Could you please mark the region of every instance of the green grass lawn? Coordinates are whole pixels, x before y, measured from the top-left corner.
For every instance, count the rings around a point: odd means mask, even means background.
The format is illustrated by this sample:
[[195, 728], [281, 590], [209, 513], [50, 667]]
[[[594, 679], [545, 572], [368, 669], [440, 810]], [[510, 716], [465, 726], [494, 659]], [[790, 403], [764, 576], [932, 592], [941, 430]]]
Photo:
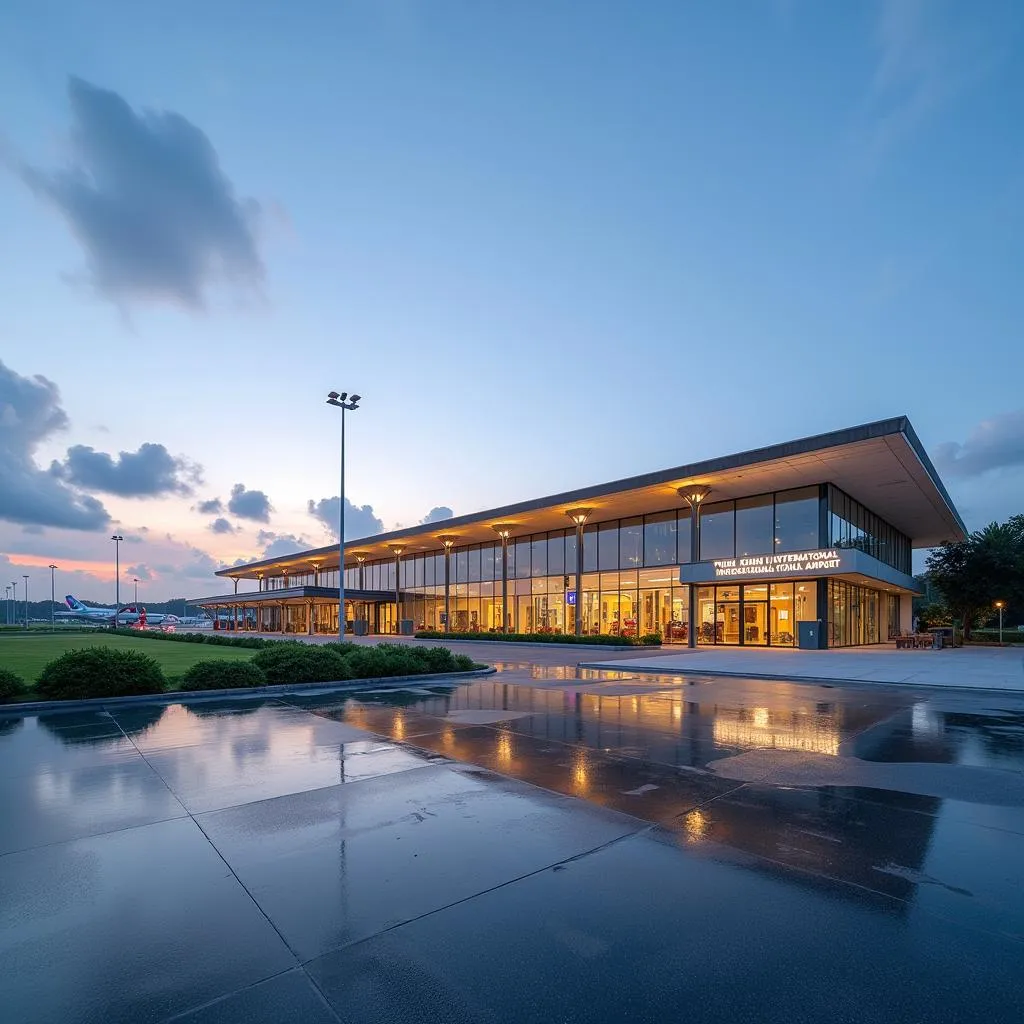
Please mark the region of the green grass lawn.
[[155, 659], [169, 678], [181, 675], [197, 661], [219, 659], [247, 659], [253, 657], [254, 650], [215, 646], [199, 643], [190, 643], [102, 634], [98, 631], [68, 635], [54, 634], [44, 635], [0, 636], [0, 667], [7, 668], [26, 680], [30, 685], [34, 683], [45, 665], [68, 650], [101, 645], [135, 649]]

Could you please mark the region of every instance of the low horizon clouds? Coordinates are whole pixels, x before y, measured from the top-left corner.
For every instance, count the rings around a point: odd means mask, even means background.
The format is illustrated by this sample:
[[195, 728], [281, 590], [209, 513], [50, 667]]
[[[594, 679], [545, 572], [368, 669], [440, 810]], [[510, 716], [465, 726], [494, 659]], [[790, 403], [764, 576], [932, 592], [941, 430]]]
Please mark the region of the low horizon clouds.
[[964, 443], [946, 442], [936, 446], [933, 452], [933, 459], [939, 472], [953, 477], [966, 478], [976, 477], [991, 471], [1024, 466], [1024, 409], [1000, 414], [983, 421], [973, 428]]
[[85, 253], [89, 279], [97, 293], [117, 304], [160, 299], [193, 310], [204, 310], [210, 285], [223, 282], [259, 293], [265, 276], [256, 234], [261, 207], [253, 200], [240, 200], [222, 168], [213, 145], [201, 129], [176, 112], [156, 110], [135, 111], [121, 95], [72, 76], [68, 79], [68, 97], [72, 117], [70, 166], [47, 171], [23, 163], [19, 168], [21, 180], [62, 214]]

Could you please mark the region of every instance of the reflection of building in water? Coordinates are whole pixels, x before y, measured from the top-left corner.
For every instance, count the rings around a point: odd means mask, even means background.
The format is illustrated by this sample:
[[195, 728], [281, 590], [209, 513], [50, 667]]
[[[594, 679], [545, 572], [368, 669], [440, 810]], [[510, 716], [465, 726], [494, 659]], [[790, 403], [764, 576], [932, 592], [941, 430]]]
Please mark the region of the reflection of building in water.
[[836, 714], [813, 714], [797, 711], [773, 712], [766, 708], [747, 708], [725, 709], [721, 708], [716, 711], [713, 726], [713, 739], [717, 745], [746, 748], [770, 748], [838, 756], [840, 741], [840, 732]]

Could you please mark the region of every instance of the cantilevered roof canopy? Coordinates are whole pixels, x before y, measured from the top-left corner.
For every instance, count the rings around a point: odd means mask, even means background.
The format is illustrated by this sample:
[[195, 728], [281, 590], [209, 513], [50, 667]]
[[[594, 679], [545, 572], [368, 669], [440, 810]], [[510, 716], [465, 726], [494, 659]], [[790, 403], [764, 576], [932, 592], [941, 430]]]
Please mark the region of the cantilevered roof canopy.
[[[694, 483], [711, 485], [710, 502], [831, 481], [910, 537], [916, 549], [964, 538], [967, 530], [906, 416], [900, 417], [545, 497], [429, 524], [346, 542], [346, 566], [355, 565], [354, 552], [366, 552], [369, 560], [393, 557], [388, 545], [402, 543], [407, 553], [441, 550], [438, 534], [455, 534], [459, 545], [497, 540], [492, 524], [513, 523], [513, 536], [570, 527], [565, 511], [581, 504], [594, 509], [590, 522], [639, 515], [682, 505], [676, 488]], [[338, 545], [334, 545], [220, 570], [218, 576], [254, 579], [262, 575], [310, 572], [315, 562], [322, 570], [338, 568]]]

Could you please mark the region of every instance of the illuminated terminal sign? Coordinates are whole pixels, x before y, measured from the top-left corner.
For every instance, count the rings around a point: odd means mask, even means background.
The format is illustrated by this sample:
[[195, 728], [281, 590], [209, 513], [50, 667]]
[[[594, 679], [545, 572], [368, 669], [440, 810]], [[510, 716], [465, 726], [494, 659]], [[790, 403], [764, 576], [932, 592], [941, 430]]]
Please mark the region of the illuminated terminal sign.
[[773, 576], [797, 574], [817, 573], [840, 570], [842, 565], [841, 551], [835, 549], [806, 552], [748, 556], [712, 561], [715, 578], [758, 575]]
[[854, 564], [859, 552], [847, 549], [824, 548], [815, 550], [775, 554], [758, 554], [686, 564], [680, 566], [680, 583], [705, 583], [730, 579], [743, 580], [830, 575], [860, 571]]

